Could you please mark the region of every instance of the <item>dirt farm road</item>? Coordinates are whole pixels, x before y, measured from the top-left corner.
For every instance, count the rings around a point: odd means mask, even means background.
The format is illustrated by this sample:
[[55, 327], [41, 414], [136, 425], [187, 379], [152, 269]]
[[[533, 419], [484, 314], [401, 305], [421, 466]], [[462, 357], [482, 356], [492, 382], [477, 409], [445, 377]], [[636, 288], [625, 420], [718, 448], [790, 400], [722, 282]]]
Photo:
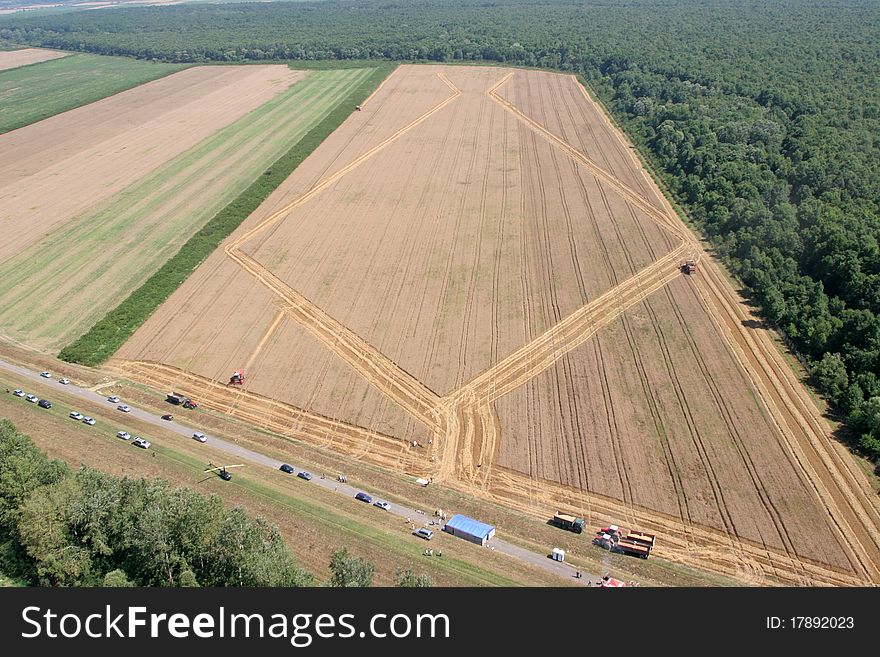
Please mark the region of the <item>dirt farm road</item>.
[[[486, 547], [567, 579], [575, 579], [576, 568], [566, 563], [551, 560], [545, 555], [539, 554], [494, 537]], [[55, 379], [45, 379], [36, 372], [0, 359], [0, 368], [29, 380], [45, 389], [59, 388], [59, 392], [93, 402], [106, 402], [106, 397], [98, 392], [71, 384], [62, 387]], [[282, 465], [280, 461], [211, 434], [205, 434], [213, 447], [239, 459], [276, 470]], [[158, 415], [129, 404], [131, 410], [129, 415], [147, 423], [178, 434], [190, 440], [195, 430], [175, 421], [167, 422]], [[353, 497], [360, 489], [354, 486], [334, 480], [315, 477], [310, 482], [347, 497]], [[402, 518], [424, 519], [430, 516], [419, 514], [416, 509], [394, 504], [388, 511]], [[598, 585], [601, 576], [582, 572], [578, 582], [584, 586]], [[296, 471], [305, 469], [290, 463]]]

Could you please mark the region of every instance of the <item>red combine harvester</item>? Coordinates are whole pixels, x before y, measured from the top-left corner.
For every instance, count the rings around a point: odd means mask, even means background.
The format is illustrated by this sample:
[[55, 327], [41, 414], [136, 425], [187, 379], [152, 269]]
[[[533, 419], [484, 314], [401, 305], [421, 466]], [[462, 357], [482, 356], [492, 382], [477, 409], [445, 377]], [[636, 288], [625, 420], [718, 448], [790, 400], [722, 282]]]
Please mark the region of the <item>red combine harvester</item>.
[[626, 587], [627, 585], [623, 581], [613, 578], [606, 574], [607, 575], [603, 576], [599, 584], [599, 588], [613, 588]]
[[684, 273], [690, 275], [696, 273], [696, 264], [695, 260], [688, 260], [680, 264], [680, 270]]
[[245, 373], [244, 369], [238, 369], [231, 375], [230, 380], [228, 385], [243, 385], [245, 381]]

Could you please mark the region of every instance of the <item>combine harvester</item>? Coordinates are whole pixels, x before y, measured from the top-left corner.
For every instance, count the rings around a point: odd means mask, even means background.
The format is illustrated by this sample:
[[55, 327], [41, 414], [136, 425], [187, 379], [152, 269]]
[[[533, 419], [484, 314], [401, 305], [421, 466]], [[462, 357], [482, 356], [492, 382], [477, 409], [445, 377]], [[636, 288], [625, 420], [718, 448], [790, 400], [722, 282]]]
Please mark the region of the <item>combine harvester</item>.
[[593, 544], [616, 553], [620, 553], [647, 559], [656, 542], [656, 536], [638, 531], [632, 531], [624, 534], [615, 524], [597, 531], [596, 536], [593, 540]]
[[228, 385], [244, 385], [245, 379], [245, 372], [243, 368], [235, 371], [231, 376]]
[[690, 259], [680, 264], [680, 270], [684, 273], [690, 275], [696, 273], [696, 260]]

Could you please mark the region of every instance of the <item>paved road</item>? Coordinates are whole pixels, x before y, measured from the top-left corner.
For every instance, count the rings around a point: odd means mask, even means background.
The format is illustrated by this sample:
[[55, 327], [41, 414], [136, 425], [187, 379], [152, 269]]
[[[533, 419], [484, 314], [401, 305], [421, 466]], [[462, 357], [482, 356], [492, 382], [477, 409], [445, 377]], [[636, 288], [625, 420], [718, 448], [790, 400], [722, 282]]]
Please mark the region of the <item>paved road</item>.
[[[487, 548], [507, 555], [568, 579], [574, 579], [577, 570], [568, 564], [551, 560], [544, 554], [539, 554], [495, 537], [488, 543]], [[106, 396], [94, 391], [71, 384], [63, 386], [54, 379], [43, 378], [36, 372], [0, 359], [0, 368], [16, 374], [44, 387], [53, 387], [64, 393], [93, 402], [106, 404], [110, 410], [115, 404], [108, 402]], [[236, 460], [244, 460], [269, 467], [276, 470], [281, 466], [282, 462], [210, 434], [205, 434], [211, 446], [234, 456]], [[181, 424], [176, 420], [172, 422], [165, 421], [158, 415], [136, 407], [122, 400], [132, 409], [127, 415], [169, 431], [177, 433], [190, 439], [196, 430]], [[342, 495], [353, 497], [360, 489], [332, 479], [316, 477], [310, 482]], [[403, 518], [410, 518], [417, 527], [430, 522], [433, 518], [413, 508], [392, 504], [389, 512]], [[598, 584], [599, 576], [582, 573], [582, 578], [575, 581], [585, 586]], [[440, 530], [441, 524], [428, 527], [433, 530]], [[304, 470], [291, 463], [295, 471]]]

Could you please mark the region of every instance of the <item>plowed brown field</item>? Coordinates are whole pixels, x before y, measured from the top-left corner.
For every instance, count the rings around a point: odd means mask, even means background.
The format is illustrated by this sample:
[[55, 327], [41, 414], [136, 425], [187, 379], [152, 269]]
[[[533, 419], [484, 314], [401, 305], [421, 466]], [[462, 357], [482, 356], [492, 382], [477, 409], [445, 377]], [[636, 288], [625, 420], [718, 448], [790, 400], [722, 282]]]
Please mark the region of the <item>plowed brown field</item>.
[[0, 51], [0, 70], [4, 70], [64, 57], [70, 53], [68, 53], [37, 48], [27, 48], [18, 50], [6, 51]]
[[[426, 476], [535, 516], [547, 517], [560, 508], [579, 511], [592, 525], [611, 521], [660, 534], [659, 556], [700, 565], [755, 583], [851, 584], [880, 583], [880, 514], [855, 466], [829, 440], [829, 428], [764, 329], [754, 329], [740, 299], [643, 170], [623, 137], [571, 76], [493, 68], [403, 66], [310, 157], [123, 347], [110, 368], [156, 387], [183, 387], [210, 407], [375, 463]], [[232, 369], [246, 367], [248, 380], [242, 388], [225, 386]], [[698, 274], [687, 278], [678, 270], [682, 258], [699, 259]]]

